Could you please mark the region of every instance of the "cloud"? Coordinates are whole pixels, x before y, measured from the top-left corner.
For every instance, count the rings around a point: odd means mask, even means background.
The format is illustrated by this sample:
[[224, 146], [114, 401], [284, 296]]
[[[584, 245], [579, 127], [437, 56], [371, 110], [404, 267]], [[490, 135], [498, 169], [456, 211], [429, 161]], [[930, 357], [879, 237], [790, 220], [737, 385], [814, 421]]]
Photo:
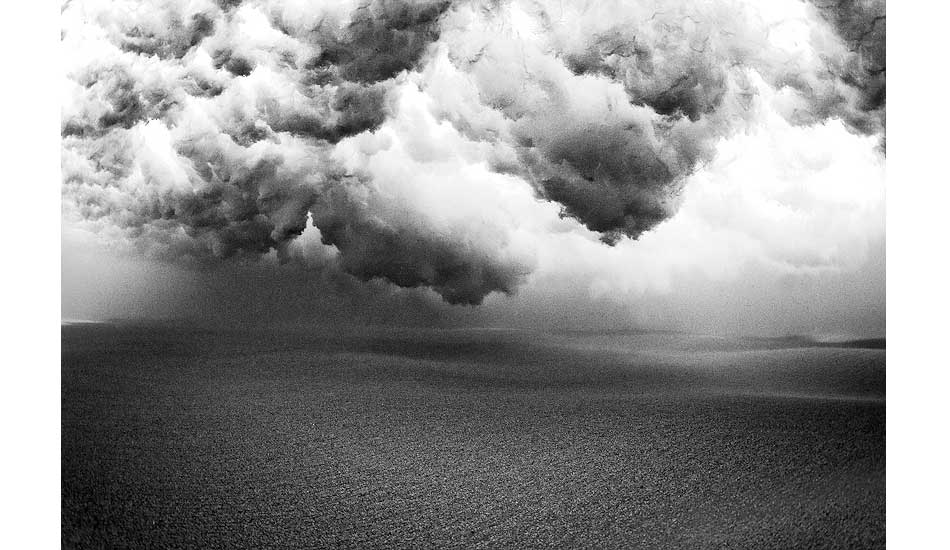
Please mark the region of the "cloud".
[[[753, 258], [782, 270], [834, 269], [854, 264], [845, 250], [877, 227], [874, 207], [858, 201], [883, 195], [876, 186], [835, 195], [799, 182], [830, 169], [783, 157], [755, 167], [762, 181], [746, 182], [741, 172], [722, 178], [741, 155], [732, 149], [748, 135], [811, 133], [846, 150], [867, 151], [869, 140], [884, 143], [884, 3], [715, 2], [634, 2], [574, 3], [529, 1], [208, 1], [118, 2], [74, 0], [63, 11], [64, 99], [62, 122], [64, 215], [68, 222], [152, 257], [198, 265], [270, 259], [412, 288], [428, 287], [452, 304], [480, 304], [491, 293], [511, 294], [533, 281], [583, 275], [593, 288], [664, 289], [674, 271], [689, 265], [718, 276]], [[769, 172], [782, 163], [797, 166], [791, 176]], [[798, 245], [781, 238], [798, 234]]]

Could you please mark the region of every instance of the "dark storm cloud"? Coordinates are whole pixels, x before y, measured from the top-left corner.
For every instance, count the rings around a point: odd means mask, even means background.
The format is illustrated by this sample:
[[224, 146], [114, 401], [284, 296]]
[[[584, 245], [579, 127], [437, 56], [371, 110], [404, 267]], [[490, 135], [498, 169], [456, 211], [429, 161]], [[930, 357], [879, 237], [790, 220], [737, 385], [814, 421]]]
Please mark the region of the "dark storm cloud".
[[[406, 0], [306, 4], [264, 0], [241, 2], [166, 2], [152, 10], [124, 10], [120, 4], [87, 0], [66, 6], [64, 38], [73, 56], [67, 72], [70, 99], [62, 119], [65, 206], [69, 214], [108, 235], [121, 236], [152, 255], [203, 262], [221, 258], [253, 259], [270, 254], [285, 262], [304, 262], [298, 240], [310, 228], [333, 253], [316, 259], [363, 280], [381, 278], [403, 287], [430, 287], [451, 303], [478, 304], [491, 292], [513, 293], [532, 269], [532, 251], [522, 246], [529, 222], [551, 202], [610, 244], [642, 235], [675, 214], [688, 177], [714, 158], [718, 140], [734, 135], [757, 118], [755, 78], [790, 95], [787, 117], [804, 125], [839, 118], [855, 131], [884, 136], [884, 4], [848, 2], [814, 7], [810, 58], [802, 62], [769, 42], [772, 26], [746, 4], [630, 3], [578, 5], [546, 2]], [[515, 213], [504, 212], [512, 187], [531, 189], [538, 204], [522, 202]], [[452, 184], [469, 199], [447, 199], [439, 193]]]
[[[726, 92], [726, 67], [706, 54], [707, 40], [699, 40], [694, 36], [686, 36], [682, 41], [666, 42], [656, 45], [637, 40], [637, 29], [626, 26], [619, 26], [593, 38], [585, 51], [564, 55], [567, 66], [577, 74], [600, 74], [623, 83], [631, 103], [652, 107], [657, 114], [673, 116], [685, 116], [694, 121], [718, 108]], [[678, 60], [679, 70], [671, 71], [663, 67], [671, 57]], [[663, 22], [666, 32], [677, 32], [676, 28]]]
[[[828, 61], [828, 71], [845, 84], [859, 92], [860, 98], [851, 109], [841, 108], [845, 102], [840, 100], [824, 108], [833, 111], [840, 108], [839, 114], [853, 129], [870, 134], [882, 132], [885, 125], [886, 81], [886, 4], [884, 0], [842, 0], [832, 1], [812, 0], [812, 4], [823, 19], [827, 21], [846, 45], [851, 55], [839, 60], [832, 59]], [[828, 115], [827, 111], [818, 115]]]
[[402, 287], [428, 286], [432, 288], [448, 302], [454, 304], [479, 305], [488, 292], [512, 293], [527, 275], [527, 268], [516, 263], [502, 261], [489, 252], [472, 245], [459, 235], [447, 235], [437, 232], [407, 232], [374, 216], [369, 205], [356, 199], [342, 187], [337, 187], [322, 196], [314, 211], [314, 224], [320, 228], [324, 243], [333, 245], [340, 251], [343, 269], [361, 279], [384, 278]]
[[[713, 157], [715, 141], [734, 132], [750, 115], [749, 104], [754, 93], [745, 72], [753, 69], [777, 87], [790, 86], [800, 93], [807, 104], [790, 115], [798, 123], [814, 123], [833, 118], [841, 119], [854, 130], [872, 135], [883, 131], [883, 15], [883, 3], [844, 2], [824, 8], [835, 32], [845, 41], [846, 49], [821, 52], [818, 71], [792, 63], [769, 44], [770, 26], [751, 27], [744, 6], [704, 7], [674, 2], [641, 9], [628, 5], [618, 6], [587, 29], [577, 28], [575, 36], [559, 37], [554, 21], [560, 5], [531, 4], [542, 31], [555, 37], [548, 46], [574, 75], [540, 72], [529, 66], [512, 74], [494, 74], [496, 78], [518, 79], [543, 88], [542, 98], [530, 106], [503, 95], [494, 100], [513, 119], [527, 175], [544, 197], [562, 203], [566, 213], [600, 234], [610, 244], [624, 235], [635, 238], [675, 213], [678, 194], [686, 177]], [[607, 103], [604, 109], [592, 108], [601, 98], [581, 97], [591, 78], [621, 85], [629, 105]], [[491, 44], [488, 32], [472, 65], [490, 65], [506, 54]], [[608, 94], [606, 85], [587, 93]], [[629, 106], [644, 107], [636, 114]]]
[[212, 34], [215, 28], [215, 22], [208, 13], [196, 13], [186, 22], [173, 15], [167, 20], [167, 26], [156, 32], [134, 27], [128, 29], [120, 39], [119, 47], [127, 51], [144, 55], [155, 55], [165, 59], [181, 58], [191, 49], [198, 45], [203, 39]]
[[535, 126], [528, 130], [532, 133], [531, 144], [523, 153], [523, 158], [537, 178], [544, 196], [563, 205], [566, 213], [582, 221], [589, 228], [602, 234], [605, 242], [616, 242], [623, 234], [636, 237], [675, 213], [675, 189], [685, 173], [696, 164], [698, 152], [684, 144], [682, 149], [664, 158], [643, 134], [645, 128], [619, 120], [612, 124], [587, 124], [584, 120], [573, 124], [562, 120], [557, 127]]
[[651, 116], [625, 116], [619, 111], [606, 121], [599, 117], [560, 121], [556, 128], [543, 126], [533, 129], [530, 142], [545, 161], [536, 163], [539, 183], [544, 195], [564, 205], [567, 213], [603, 235], [606, 243], [616, 242], [623, 234], [635, 238], [674, 214], [676, 195], [684, 179], [703, 161], [712, 159], [713, 141], [721, 136], [730, 121], [720, 116], [699, 122], [721, 108], [727, 91], [727, 60], [705, 51], [706, 43], [697, 37], [703, 33], [685, 33], [678, 23], [655, 17], [644, 23], [651, 33], [677, 36], [679, 40], [645, 41], [636, 26], [620, 25], [592, 38], [583, 51], [562, 53], [565, 64], [576, 75], [593, 75], [622, 85], [630, 104], [648, 109]]
[[[72, 77], [86, 88], [87, 105], [98, 103], [98, 116], [88, 111], [64, 117], [63, 130], [68, 158], [65, 189], [86, 219], [107, 220], [137, 240], [151, 242], [152, 253], [164, 257], [186, 256], [195, 259], [263, 256], [274, 249], [286, 257], [284, 246], [303, 232], [312, 209], [316, 223], [325, 229], [323, 239], [343, 251], [342, 269], [363, 280], [381, 276], [401, 286], [431, 286], [452, 303], [478, 303], [489, 291], [512, 291], [520, 276], [475, 256], [466, 259], [464, 250], [440, 235], [417, 235], [400, 228], [384, 228], [347, 193], [352, 186], [341, 184], [342, 170], [328, 155], [327, 144], [380, 127], [389, 113], [386, 99], [393, 86], [389, 80], [416, 65], [429, 43], [438, 37], [436, 22], [449, 3], [382, 1], [356, 6], [345, 23], [327, 20], [276, 47], [289, 96], [262, 93], [257, 82], [241, 82], [261, 66], [273, 71], [265, 52], [250, 50], [241, 40], [239, 2], [227, 3], [225, 12], [207, 11], [192, 15], [185, 26], [182, 13], [168, 12], [158, 25], [128, 23], [115, 38], [116, 46], [135, 57], [119, 56], [114, 64], [86, 67]], [[164, 99], [168, 96], [216, 98], [225, 120], [218, 134], [205, 132], [178, 139], [167, 134], [194, 116], [179, 105], [170, 110]], [[214, 73], [204, 74], [190, 66], [202, 40], [210, 37], [208, 48]], [[152, 58], [181, 62], [157, 82], [142, 73], [156, 62]], [[253, 116], [241, 112], [247, 99], [258, 99]], [[114, 201], [114, 194], [134, 188], [125, 200]], [[287, 134], [293, 136], [295, 147], [288, 146]], [[149, 163], [149, 155], [166, 155]]]
[[411, 2], [378, 0], [361, 5], [355, 10], [352, 21], [341, 30], [336, 31], [321, 27], [316, 30], [317, 41], [321, 47], [321, 52], [308, 63], [308, 69], [314, 72], [314, 78], [320, 82], [339, 78], [362, 83], [373, 83], [392, 78], [402, 71], [414, 68], [430, 43], [438, 39], [438, 19], [451, 3], [445, 0]]
[[342, 82], [329, 93], [328, 109], [306, 113], [293, 113], [281, 118], [275, 118], [270, 125], [274, 131], [285, 131], [298, 135], [305, 135], [335, 143], [343, 138], [378, 128], [385, 120], [388, 114], [385, 100], [389, 87], [384, 84], [366, 84], [350, 82]]

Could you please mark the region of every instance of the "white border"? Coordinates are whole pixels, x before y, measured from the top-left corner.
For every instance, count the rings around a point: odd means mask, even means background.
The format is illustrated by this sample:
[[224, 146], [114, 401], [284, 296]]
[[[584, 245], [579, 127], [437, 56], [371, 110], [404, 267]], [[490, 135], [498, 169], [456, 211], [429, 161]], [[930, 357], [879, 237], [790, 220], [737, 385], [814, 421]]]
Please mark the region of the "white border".
[[60, 346], [60, 166], [59, 5], [54, 1], [4, 5], [0, 35], [2, 42], [2, 123], [0, 129], [3, 172], [0, 178], [3, 246], [2, 251], [3, 296], [2, 315], [4, 352], [0, 361], [2, 418], [3, 478], [2, 514], [4, 526], [1, 545], [8, 548], [59, 548], [61, 531]]

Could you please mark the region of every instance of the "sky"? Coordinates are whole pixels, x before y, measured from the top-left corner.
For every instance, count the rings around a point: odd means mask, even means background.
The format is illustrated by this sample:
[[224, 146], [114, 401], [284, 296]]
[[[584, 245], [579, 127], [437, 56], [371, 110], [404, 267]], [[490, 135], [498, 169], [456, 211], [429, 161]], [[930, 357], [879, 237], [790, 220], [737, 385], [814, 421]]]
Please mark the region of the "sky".
[[885, 90], [883, 2], [810, 3], [797, 1], [637, 2], [439, 1], [405, 2], [202, 1], [106, 2], [72, 0], [62, 14], [62, 316], [69, 319], [186, 318], [218, 323], [365, 323], [589, 329], [655, 328], [731, 334], [804, 334], [829, 338], [885, 335]]

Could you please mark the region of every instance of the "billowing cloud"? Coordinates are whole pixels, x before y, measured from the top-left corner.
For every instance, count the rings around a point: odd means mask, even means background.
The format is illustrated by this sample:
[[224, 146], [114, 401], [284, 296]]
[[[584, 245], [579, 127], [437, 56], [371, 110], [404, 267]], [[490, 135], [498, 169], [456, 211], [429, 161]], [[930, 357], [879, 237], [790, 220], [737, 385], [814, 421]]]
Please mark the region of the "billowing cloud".
[[[450, 303], [479, 304], [492, 292], [511, 294], [529, 281], [574, 275], [615, 288], [661, 288], [676, 269], [730, 270], [752, 258], [779, 271], [836, 268], [855, 263], [843, 250], [877, 230], [881, 189], [872, 182], [849, 195], [803, 183], [829, 168], [805, 162], [793, 178], [761, 166], [759, 182], [724, 176], [744, 136], [812, 132], [877, 167], [885, 133], [883, 2], [693, 2], [394, 1], [117, 1], [73, 0], [64, 9], [63, 51], [66, 63], [62, 125], [65, 217], [71, 223], [159, 258], [194, 263], [272, 259], [412, 287], [429, 287]], [[709, 238], [682, 237], [689, 231], [709, 233]]]

